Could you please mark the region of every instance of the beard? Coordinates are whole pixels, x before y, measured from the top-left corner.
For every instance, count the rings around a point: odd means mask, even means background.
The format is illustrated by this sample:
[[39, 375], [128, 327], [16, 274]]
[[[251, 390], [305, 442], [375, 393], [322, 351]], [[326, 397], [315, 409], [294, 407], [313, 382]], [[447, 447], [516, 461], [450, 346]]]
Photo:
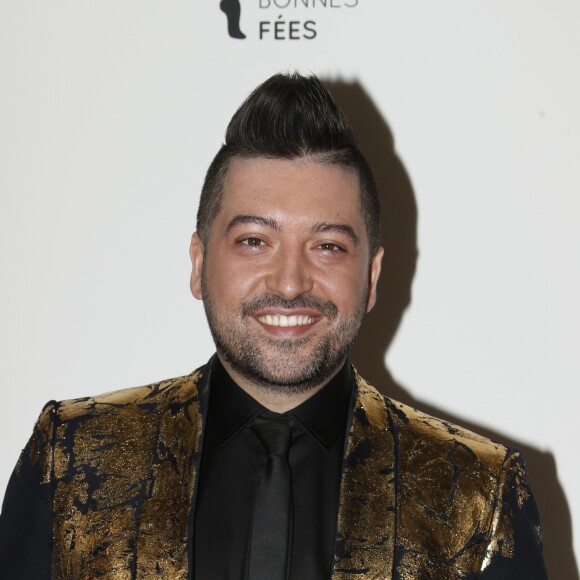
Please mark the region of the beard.
[[[290, 394], [305, 393], [330, 380], [342, 365], [358, 333], [366, 308], [366, 290], [363, 294], [356, 310], [349, 315], [340, 314], [334, 302], [303, 294], [290, 301], [272, 293], [254, 297], [240, 304], [233, 320], [221, 314], [214, 300], [215, 293], [208, 289], [205, 277], [202, 272], [202, 297], [208, 324], [219, 355], [240, 375], [257, 386], [280, 393]], [[329, 329], [322, 336], [314, 334], [294, 339], [287, 339], [270, 337], [248, 320], [260, 309], [278, 307], [284, 309], [313, 308], [327, 318]]]

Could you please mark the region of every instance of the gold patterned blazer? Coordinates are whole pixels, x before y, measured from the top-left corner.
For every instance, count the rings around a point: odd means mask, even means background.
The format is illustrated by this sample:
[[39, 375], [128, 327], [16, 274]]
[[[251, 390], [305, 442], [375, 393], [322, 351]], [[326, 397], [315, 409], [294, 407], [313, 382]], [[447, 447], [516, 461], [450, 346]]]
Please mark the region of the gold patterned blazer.
[[[187, 376], [90, 398], [47, 404], [11, 478], [0, 519], [0, 577], [18, 580], [45, 578], [39, 559], [48, 558], [48, 577], [60, 579], [192, 579], [193, 512], [209, 386], [208, 365]], [[332, 579], [465, 579], [545, 579], [537, 513], [519, 453], [384, 397], [357, 375], [345, 449]], [[35, 533], [24, 515], [45, 505], [51, 512], [50, 529]], [[44, 534], [50, 539], [48, 550], [35, 535]]]

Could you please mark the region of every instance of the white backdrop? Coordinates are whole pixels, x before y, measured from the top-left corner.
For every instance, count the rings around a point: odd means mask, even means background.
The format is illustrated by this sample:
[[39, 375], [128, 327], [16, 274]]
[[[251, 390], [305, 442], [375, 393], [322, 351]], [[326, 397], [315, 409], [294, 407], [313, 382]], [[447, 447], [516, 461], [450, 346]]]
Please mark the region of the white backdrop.
[[0, 487], [2, 491], [45, 401], [82, 396], [187, 373], [210, 357], [212, 347], [201, 305], [189, 297], [187, 249], [204, 172], [220, 144], [229, 117], [251, 89], [275, 71], [296, 68], [356, 86], [380, 114], [409, 180], [408, 192], [417, 207], [417, 262], [410, 304], [384, 357], [394, 395], [524, 449], [545, 525], [547, 561], [554, 579], [578, 578], [572, 550], [580, 552], [580, 472], [576, 418], [580, 369], [580, 163], [576, 160], [580, 149], [580, 4], [571, 0], [438, 0], [241, 0], [243, 40], [230, 39], [219, 1], [97, 0], [0, 0], [0, 383], [2, 391]]

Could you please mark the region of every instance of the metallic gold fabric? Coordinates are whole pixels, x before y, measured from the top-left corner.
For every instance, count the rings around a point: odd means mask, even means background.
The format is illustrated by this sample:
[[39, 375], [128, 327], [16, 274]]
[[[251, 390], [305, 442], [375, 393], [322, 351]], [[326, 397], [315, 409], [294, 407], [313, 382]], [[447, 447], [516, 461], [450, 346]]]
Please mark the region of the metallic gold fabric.
[[198, 389], [200, 372], [191, 376], [167, 381], [147, 387], [122, 391], [93, 398], [65, 402], [55, 408], [54, 480], [53, 521], [54, 542], [53, 573], [55, 578], [85, 579], [104, 578], [124, 579], [139, 578], [185, 578], [189, 567], [189, 538], [191, 507], [197, 473], [202, 425]]
[[[513, 558], [515, 554], [515, 544], [514, 531], [512, 525], [515, 510], [521, 510], [526, 502], [531, 501], [531, 493], [526, 483], [526, 475], [520, 453], [513, 450], [506, 459], [505, 466], [500, 483], [500, 489], [510, 489], [515, 496], [515, 506], [510, 502], [498, 502], [498, 509], [495, 510], [489, 544], [482, 565], [482, 570], [486, 569], [492, 562], [495, 557]], [[538, 523], [535, 532], [539, 542], [541, 540], [541, 535]]]
[[479, 571], [490, 536], [495, 509], [498, 504], [498, 490], [506, 449], [478, 436], [399, 404], [391, 403], [397, 437], [400, 460], [398, 471], [398, 519], [397, 544], [399, 577], [405, 579], [431, 578], [450, 579], [465, 578]]
[[[333, 579], [364, 578], [395, 578], [399, 580], [451, 580], [476, 577], [496, 558], [514, 558], [514, 532], [512, 526], [524, 504], [531, 499], [524, 468], [518, 452], [508, 453], [506, 448], [487, 439], [388, 399], [384, 399], [358, 376], [358, 390], [345, 454]], [[534, 544], [529, 547], [535, 551], [541, 543], [539, 528], [536, 522]], [[511, 496], [518, 498], [514, 506]]]
[[42, 474], [41, 484], [49, 484], [52, 478], [53, 462], [52, 463], [53, 455], [52, 451], [53, 447], [54, 425], [53, 419], [54, 411], [54, 403], [50, 402], [44, 408], [36, 424], [32, 435], [26, 447], [20, 457], [15, 469], [15, 474], [19, 475], [23, 461], [40, 466], [40, 470]]
[[[525, 531], [528, 544], [541, 555], [537, 517], [519, 454], [462, 429], [385, 398], [357, 375], [355, 396], [349, 422], [340, 492], [333, 580], [363, 578], [407, 580], [474, 578], [487, 570], [493, 579], [498, 561], [514, 559], [518, 548], [514, 521]], [[42, 468], [42, 486], [51, 485], [54, 544], [51, 573], [57, 579], [186, 579], [192, 569], [193, 513], [208, 390], [208, 366], [188, 376], [91, 398], [48, 404], [20, 461]], [[521, 513], [532, 514], [529, 526]]]
[[389, 427], [385, 404], [380, 394], [357, 375], [358, 390], [347, 440], [339, 501], [337, 544], [335, 548], [334, 578], [391, 578], [393, 566], [395, 519], [395, 455], [392, 431]]

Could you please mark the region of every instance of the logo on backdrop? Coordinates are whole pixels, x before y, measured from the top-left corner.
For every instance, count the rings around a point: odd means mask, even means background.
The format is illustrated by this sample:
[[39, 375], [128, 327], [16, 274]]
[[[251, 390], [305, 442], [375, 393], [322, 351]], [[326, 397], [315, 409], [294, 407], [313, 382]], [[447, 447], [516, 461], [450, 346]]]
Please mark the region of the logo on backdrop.
[[[252, 26], [252, 30], [259, 40], [274, 40], [278, 41], [291, 40], [312, 40], [319, 34], [318, 27], [318, 16], [324, 11], [335, 9], [350, 9], [358, 6], [360, 0], [245, 0], [245, 4], [252, 1], [257, 3], [260, 12], [260, 16], [256, 27]], [[246, 34], [240, 29], [240, 20], [242, 9], [241, 0], [221, 0], [219, 4], [220, 9], [227, 16], [227, 32], [231, 38], [240, 39], [246, 39]]]
[[238, 39], [245, 39], [246, 37], [240, 29], [240, 24], [241, 6], [239, 0], [221, 0], [220, 5], [220, 9], [226, 14], [228, 33], [230, 37]]

